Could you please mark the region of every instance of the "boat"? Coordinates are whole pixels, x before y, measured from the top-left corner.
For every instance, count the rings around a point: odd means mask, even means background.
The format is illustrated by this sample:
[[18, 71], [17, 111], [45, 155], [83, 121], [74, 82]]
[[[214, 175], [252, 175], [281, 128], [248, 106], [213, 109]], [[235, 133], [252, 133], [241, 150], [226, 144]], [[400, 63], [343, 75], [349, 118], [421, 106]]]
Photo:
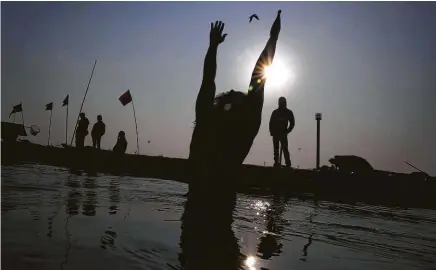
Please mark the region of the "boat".
[[[364, 202], [394, 206], [436, 209], [436, 178], [420, 173], [405, 174], [375, 170], [365, 170], [358, 172], [341, 171], [334, 167], [323, 167], [318, 170], [310, 169], [279, 168], [251, 165], [242, 165], [236, 186], [240, 192], [252, 194], [262, 194], [266, 195], [278, 193], [293, 196], [308, 196], [317, 199], [348, 203]], [[108, 150], [100, 150], [89, 147], [78, 149], [65, 145], [61, 147], [46, 146], [32, 143], [27, 141], [2, 140], [1, 166], [22, 163], [35, 163], [68, 168], [73, 171], [78, 171], [95, 175], [99, 173], [170, 180], [189, 183], [187, 159], [130, 154], [120, 155]], [[2, 139], [4, 129], [2, 124]], [[15, 125], [14, 129], [20, 130]]]

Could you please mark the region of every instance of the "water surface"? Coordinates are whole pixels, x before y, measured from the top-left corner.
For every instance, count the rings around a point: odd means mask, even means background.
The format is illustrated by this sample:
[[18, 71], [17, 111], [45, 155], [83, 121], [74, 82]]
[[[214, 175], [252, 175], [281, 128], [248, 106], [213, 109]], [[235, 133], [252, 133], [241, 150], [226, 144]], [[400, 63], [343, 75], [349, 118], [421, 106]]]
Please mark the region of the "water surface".
[[[184, 261], [192, 262], [202, 256], [217, 256], [210, 261], [211, 269], [223, 262], [237, 263], [234, 268], [257, 269], [436, 269], [436, 211], [420, 209], [402, 209], [379, 206], [338, 204], [324, 201], [302, 200], [277, 196], [261, 196], [238, 194], [235, 209], [229, 215], [220, 213], [211, 207], [208, 201], [191, 201], [191, 214], [186, 216], [183, 227], [181, 218], [185, 208], [187, 185], [173, 181], [104, 175], [92, 176], [73, 173], [64, 168], [36, 165], [2, 166], [1, 191], [2, 214], [1, 227], [1, 263], [5, 269], [181, 269]], [[192, 214], [199, 207], [210, 211]], [[234, 220], [225, 220], [226, 215]]]

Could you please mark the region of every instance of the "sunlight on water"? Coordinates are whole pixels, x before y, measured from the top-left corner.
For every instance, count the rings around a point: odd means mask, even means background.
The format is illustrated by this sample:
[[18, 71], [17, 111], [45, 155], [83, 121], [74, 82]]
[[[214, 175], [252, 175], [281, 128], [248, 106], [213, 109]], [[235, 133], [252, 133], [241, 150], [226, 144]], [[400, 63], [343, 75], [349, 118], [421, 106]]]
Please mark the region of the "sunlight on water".
[[[259, 211], [263, 211], [267, 210], [270, 205], [268, 202], [259, 200], [257, 200], [253, 202], [251, 206], [254, 209]], [[259, 213], [258, 211], [257, 213]]]
[[255, 268], [256, 262], [256, 258], [253, 256], [248, 256], [246, 260], [245, 259], [245, 264], [250, 270], [254, 270]]

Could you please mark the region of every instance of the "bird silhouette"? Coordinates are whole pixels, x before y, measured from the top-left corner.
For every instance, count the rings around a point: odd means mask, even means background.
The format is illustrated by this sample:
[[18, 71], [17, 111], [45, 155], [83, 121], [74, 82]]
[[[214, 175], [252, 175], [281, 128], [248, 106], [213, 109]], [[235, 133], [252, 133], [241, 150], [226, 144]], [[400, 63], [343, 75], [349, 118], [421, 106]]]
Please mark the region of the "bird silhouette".
[[258, 16], [255, 14], [254, 14], [249, 17], [249, 22], [250, 24], [254, 17], [255, 18], [258, 20], [259, 20]]

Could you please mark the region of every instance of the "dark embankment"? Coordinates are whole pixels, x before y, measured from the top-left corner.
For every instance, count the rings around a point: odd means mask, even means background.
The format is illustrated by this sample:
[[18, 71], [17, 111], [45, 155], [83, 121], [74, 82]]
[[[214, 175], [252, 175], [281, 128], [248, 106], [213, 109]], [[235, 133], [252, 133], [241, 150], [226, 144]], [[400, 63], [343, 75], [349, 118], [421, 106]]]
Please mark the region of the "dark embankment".
[[[434, 177], [426, 179], [419, 174], [403, 174], [380, 171], [374, 171], [364, 174], [355, 174], [351, 175], [335, 171], [321, 171], [265, 167], [250, 165], [242, 165], [240, 170], [237, 184], [241, 192], [261, 194], [281, 193], [285, 195], [296, 196], [307, 196], [319, 199], [350, 203], [361, 202], [380, 204], [392, 206], [429, 208], [436, 209], [436, 181]], [[110, 151], [93, 149], [88, 147], [80, 151], [74, 148], [64, 148], [50, 147], [29, 143], [2, 143], [2, 165], [31, 162], [82, 170], [89, 173], [105, 173], [117, 175], [124, 175], [172, 180], [189, 183], [187, 160], [183, 159], [129, 154], [119, 156]]]

